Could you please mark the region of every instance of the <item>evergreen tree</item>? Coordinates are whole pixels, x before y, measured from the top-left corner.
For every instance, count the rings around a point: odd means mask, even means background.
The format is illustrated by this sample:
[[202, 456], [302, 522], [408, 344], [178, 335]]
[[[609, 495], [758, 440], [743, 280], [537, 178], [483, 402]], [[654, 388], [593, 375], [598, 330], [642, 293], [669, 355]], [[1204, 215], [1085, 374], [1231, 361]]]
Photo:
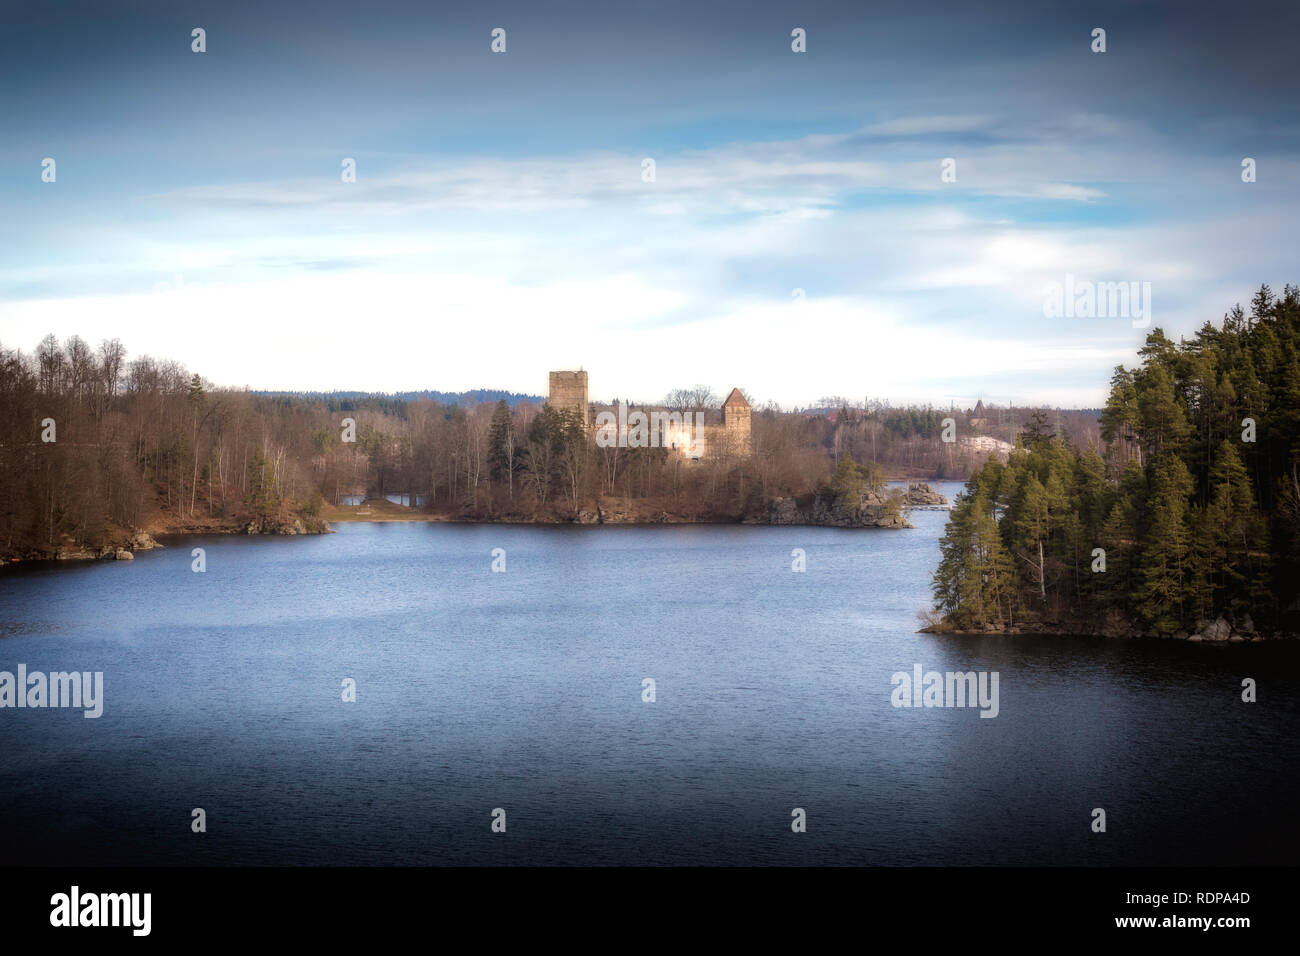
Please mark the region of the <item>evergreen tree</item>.
[[1020, 485], [1013, 513], [1013, 541], [1017, 555], [1023, 563], [1036, 585], [1040, 606], [1046, 606], [1046, 567], [1044, 553], [1044, 542], [1048, 534], [1050, 517], [1048, 496], [1045, 488], [1035, 472], [1029, 469]]
[[1186, 413], [1177, 396], [1172, 378], [1164, 366], [1158, 364], [1145, 369], [1137, 384], [1138, 408], [1141, 434], [1146, 443], [1147, 459], [1153, 459], [1168, 452], [1176, 454], [1182, 450], [1190, 432]]
[[511, 414], [508, 404], [504, 398], [498, 401], [489, 426], [488, 439], [488, 461], [491, 477], [498, 481], [506, 481], [510, 497], [513, 499], [513, 481], [517, 451]]
[[1100, 418], [1103, 438], [1107, 443], [1117, 446], [1122, 463], [1138, 451], [1135, 441], [1139, 422], [1136, 389], [1133, 375], [1122, 366], [1117, 366], [1111, 380], [1111, 391]]
[[977, 492], [959, 495], [954, 505], [947, 528], [940, 543], [941, 561], [934, 579], [933, 589], [938, 609], [960, 626], [972, 627], [1014, 622], [1016, 601], [1019, 588], [1014, 564], [1002, 541], [1000, 530], [991, 504], [984, 495]]
[[1184, 589], [1189, 570], [1189, 499], [1193, 486], [1192, 478], [1183, 462], [1175, 455], [1167, 454], [1158, 459], [1153, 470], [1152, 491], [1139, 575], [1133, 602], [1146, 622], [1158, 632], [1170, 634], [1179, 629], [1188, 596]]
[[[1281, 630], [1300, 631], [1300, 411], [1300, 288], [1288, 284], [1279, 298], [1265, 285], [1253, 296], [1248, 313], [1234, 306], [1219, 326], [1206, 322], [1190, 341], [1172, 342], [1159, 328], [1152, 331], [1139, 351], [1141, 367], [1133, 371], [1117, 366], [1100, 420], [1104, 449], [1074, 450], [1054, 435], [1046, 413], [1034, 412], [1005, 465], [992, 459], [972, 475], [944, 542], [935, 586], [941, 609], [951, 621], [985, 625], [998, 620], [999, 608], [1014, 609], [1022, 626], [1055, 614], [1084, 628], [1093, 628], [1102, 610], [1164, 634], [1191, 627], [1197, 618], [1225, 615], [1238, 622], [1246, 613]], [[991, 586], [995, 552], [986, 530], [993, 521], [1004, 550], [1013, 558], [1012, 597]]]
[[1029, 421], [1018, 437], [1021, 444], [1028, 450], [1035, 450], [1050, 443], [1054, 436], [1054, 431], [1048, 420], [1046, 412], [1041, 409], [1033, 409], [1030, 415]]
[[1204, 605], [1228, 608], [1250, 604], [1266, 592], [1267, 529], [1257, 510], [1249, 474], [1234, 444], [1225, 440], [1219, 447], [1210, 479], [1210, 500], [1205, 512], [1202, 530], [1207, 567], [1207, 583], [1213, 590], [1213, 600], [1202, 601]]
[[866, 488], [866, 482], [861, 469], [854, 461], [851, 455], [846, 454], [841, 456], [831, 479], [830, 487], [841, 506], [850, 508], [857, 507]]

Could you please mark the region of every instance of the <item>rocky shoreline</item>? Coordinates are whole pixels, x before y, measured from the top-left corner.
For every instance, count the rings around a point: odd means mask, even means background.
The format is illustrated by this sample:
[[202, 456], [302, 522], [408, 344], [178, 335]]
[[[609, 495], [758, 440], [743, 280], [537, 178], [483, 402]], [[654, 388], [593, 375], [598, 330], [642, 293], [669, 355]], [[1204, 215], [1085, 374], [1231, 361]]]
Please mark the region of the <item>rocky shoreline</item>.
[[1142, 629], [1138, 624], [1109, 617], [1099, 624], [1079, 622], [1041, 622], [1010, 626], [991, 625], [981, 628], [958, 628], [941, 622], [932, 622], [918, 629], [918, 633], [942, 634], [960, 636], [1039, 636], [1090, 637], [1118, 639], [1173, 640], [1219, 645], [1300, 640], [1300, 634], [1258, 629], [1248, 613], [1233, 621], [1221, 616], [1212, 620], [1202, 619], [1191, 631], [1181, 630], [1172, 634], [1151, 633]]
[[879, 528], [902, 529], [915, 527], [905, 517], [906, 509], [901, 499], [891, 502], [876, 492], [866, 492], [855, 506], [847, 506], [837, 501], [829, 502], [816, 494], [797, 498], [781, 497], [772, 501], [767, 515], [746, 518], [743, 523], [761, 525], [788, 526], [814, 526], [856, 528]]
[[139, 528], [118, 537], [116, 541], [98, 548], [93, 548], [67, 543], [56, 548], [25, 551], [0, 558], [0, 565], [40, 561], [66, 561], [133, 560], [136, 552], [165, 548], [154, 536], [189, 534], [303, 535], [332, 533], [327, 521], [317, 518], [295, 516], [286, 518], [263, 518], [216, 524], [171, 524], [154, 528], [152, 533]]
[[948, 510], [948, 500], [925, 483], [916, 483], [907, 490], [886, 488], [863, 493], [856, 507], [851, 508], [815, 494], [772, 499], [759, 514], [684, 513], [671, 510], [672, 504], [666, 501], [646, 507], [646, 502], [625, 503], [613, 497], [581, 507], [576, 513], [554, 508], [540, 512], [516, 512], [505, 510], [489, 513], [467, 509], [449, 513], [415, 512], [369, 501], [353, 512], [335, 508], [327, 512], [335, 522], [368, 521], [420, 521], [471, 524], [494, 524], [548, 526], [581, 525], [585, 526], [608, 525], [638, 526], [746, 524], [750, 525], [912, 528], [905, 516], [909, 510]]
[[[910, 510], [948, 509], [948, 499], [925, 483], [913, 483], [906, 490], [885, 488], [863, 492], [854, 507], [814, 494], [797, 497], [779, 497], [769, 502], [764, 513], [756, 515], [685, 515], [667, 511], [633, 514], [626, 510], [595, 505], [571, 515], [468, 514], [412, 516], [403, 519], [463, 523], [550, 525], [617, 525], [636, 526], [722, 524], [902, 529], [915, 527], [905, 517]], [[187, 534], [303, 535], [333, 533], [329, 522], [319, 517], [294, 515], [218, 521], [163, 521], [151, 523], [150, 530], [138, 529], [118, 534], [116, 541], [94, 549], [68, 542], [58, 547], [14, 553], [0, 557], [0, 565], [36, 561], [133, 560], [135, 552], [165, 547], [154, 537]], [[376, 514], [373, 520], [391, 520]], [[339, 520], [355, 520], [351, 515]]]
[[744, 523], [751, 524], [825, 526], [830, 527], [907, 529], [916, 527], [906, 519], [910, 510], [947, 510], [949, 500], [926, 483], [912, 483], [906, 491], [896, 488], [881, 488], [862, 492], [856, 504], [848, 505], [839, 499], [829, 499], [819, 494], [777, 498], [771, 502], [767, 515], [744, 519]]
[[137, 531], [121, 546], [107, 545], [97, 550], [85, 548], [61, 548], [50, 554], [46, 554], [33, 558], [10, 557], [10, 564], [25, 560], [134, 560], [134, 552], [151, 550], [164, 547], [145, 531]]

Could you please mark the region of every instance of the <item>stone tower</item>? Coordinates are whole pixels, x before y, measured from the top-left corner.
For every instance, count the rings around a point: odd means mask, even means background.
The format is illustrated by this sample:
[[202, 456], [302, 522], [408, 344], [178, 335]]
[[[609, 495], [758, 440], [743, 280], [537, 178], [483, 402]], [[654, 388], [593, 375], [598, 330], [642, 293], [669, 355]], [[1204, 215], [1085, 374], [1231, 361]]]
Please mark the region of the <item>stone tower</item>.
[[750, 454], [751, 416], [751, 407], [738, 388], [733, 388], [723, 404], [723, 426], [727, 444], [732, 453], [743, 456]]
[[549, 376], [549, 404], [556, 409], [568, 409], [577, 412], [584, 427], [589, 426], [588, 373], [584, 370], [578, 371], [550, 371]]

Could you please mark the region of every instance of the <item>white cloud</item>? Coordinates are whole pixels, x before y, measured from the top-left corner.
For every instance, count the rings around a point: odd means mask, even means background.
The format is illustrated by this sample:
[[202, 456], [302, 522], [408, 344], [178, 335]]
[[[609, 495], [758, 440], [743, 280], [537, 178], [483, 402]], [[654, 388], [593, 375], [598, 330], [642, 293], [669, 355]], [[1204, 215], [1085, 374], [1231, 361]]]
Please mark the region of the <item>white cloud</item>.
[[[209, 185], [153, 195], [149, 207], [171, 214], [160, 220], [78, 222], [60, 235], [61, 264], [0, 271], [0, 290], [40, 288], [45, 294], [0, 304], [0, 341], [30, 348], [43, 333], [122, 338], [131, 349], [179, 359], [220, 383], [271, 388], [457, 388], [492, 386], [541, 391], [547, 368], [587, 365], [594, 389], [654, 399], [672, 386], [706, 380], [720, 389], [736, 383], [782, 403], [807, 403], [829, 392], [936, 401], [980, 374], [1027, 398], [1017, 385], [1054, 368], [1095, 375], [1099, 389], [1140, 338], [1127, 329], [1048, 323], [1042, 316], [1043, 286], [1068, 274], [1097, 281], [1152, 281], [1157, 324], [1186, 332], [1225, 310], [1233, 275], [1258, 273], [1285, 255], [1294, 216], [1275, 204], [1194, 218], [1195, 209], [1110, 226], [1073, 223], [1062, 207], [1114, 202], [1100, 184], [1164, 166], [1166, 196], [1203, 189], [1203, 178], [1225, 175], [1213, 160], [1182, 157], [1177, 167], [1144, 141], [1140, 166], [1115, 149], [1108, 135], [1136, 141], [1150, 134], [1091, 115], [1065, 116], [1052, 127], [1011, 127], [988, 116], [901, 117], [848, 133], [659, 155], [656, 183], [641, 182], [640, 156], [608, 153], [505, 159], [442, 159], [380, 174], [362, 158], [357, 184], [341, 184], [333, 170], [310, 182]], [[941, 184], [929, 136], [945, 132], [983, 135], [960, 150], [958, 184]], [[801, 311], [791, 311], [789, 293], [797, 285], [810, 296]], [[159, 281], [183, 287], [160, 297], [149, 293]], [[1085, 394], [1062, 384], [1059, 396]]]
[[959, 115], [915, 116], [898, 118], [869, 125], [863, 129], [864, 133], [885, 136], [911, 136], [938, 133], [961, 133], [990, 128], [994, 122], [993, 117], [977, 114]]
[[791, 405], [808, 403], [827, 393], [926, 401], [953, 391], [934, 384], [978, 374], [996, 379], [1036, 370], [1085, 368], [1121, 360], [1115, 350], [1047, 345], [1026, 340], [930, 329], [856, 298], [812, 298], [802, 303], [747, 298], [725, 303], [714, 318], [677, 328], [653, 325], [686, 304], [680, 292], [647, 286], [631, 275], [518, 288], [491, 276], [463, 274], [389, 276], [346, 274], [229, 286], [186, 285], [165, 293], [72, 300], [45, 300], [0, 304], [0, 328], [51, 329], [62, 337], [76, 333], [92, 341], [117, 335], [130, 346], [144, 341], [155, 354], [188, 357], [190, 367], [219, 384], [268, 388], [404, 390], [423, 388], [462, 389], [493, 385], [543, 393], [548, 369], [583, 366], [591, 371], [593, 396], [655, 400], [676, 385], [708, 382], [720, 390], [738, 384], [761, 396]]

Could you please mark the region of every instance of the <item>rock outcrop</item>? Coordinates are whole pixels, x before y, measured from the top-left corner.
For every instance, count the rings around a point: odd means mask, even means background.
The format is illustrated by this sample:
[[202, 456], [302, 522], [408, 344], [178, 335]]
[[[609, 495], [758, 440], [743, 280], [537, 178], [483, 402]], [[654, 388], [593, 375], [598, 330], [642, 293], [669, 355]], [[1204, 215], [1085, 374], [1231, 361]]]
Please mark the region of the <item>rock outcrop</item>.
[[913, 528], [906, 518], [907, 504], [901, 490], [864, 491], [856, 503], [850, 504], [840, 497], [817, 494], [801, 496], [797, 498], [785, 497], [776, 498], [771, 502], [765, 515], [746, 519], [745, 523], [777, 525], [806, 525], [857, 528]]
[[137, 531], [130, 539], [129, 546], [131, 550], [136, 551], [150, 550], [163, 547], [155, 541], [151, 535], [143, 531]]
[[911, 508], [930, 510], [935, 509], [948, 509], [950, 500], [926, 483], [920, 482], [909, 484], [906, 494], [906, 503]]
[[1257, 632], [1251, 616], [1247, 612], [1232, 623], [1222, 616], [1212, 621], [1204, 619], [1198, 622], [1193, 633], [1181, 632], [1173, 636], [1192, 642], [1229, 643], [1258, 642], [1266, 638]]
[[251, 519], [243, 530], [245, 534], [254, 535], [264, 534], [281, 535], [300, 535], [330, 533], [329, 523], [320, 518], [264, 516]]
[[99, 553], [89, 549], [81, 548], [61, 548], [54, 555], [55, 559], [60, 560], [93, 560], [99, 557]]

